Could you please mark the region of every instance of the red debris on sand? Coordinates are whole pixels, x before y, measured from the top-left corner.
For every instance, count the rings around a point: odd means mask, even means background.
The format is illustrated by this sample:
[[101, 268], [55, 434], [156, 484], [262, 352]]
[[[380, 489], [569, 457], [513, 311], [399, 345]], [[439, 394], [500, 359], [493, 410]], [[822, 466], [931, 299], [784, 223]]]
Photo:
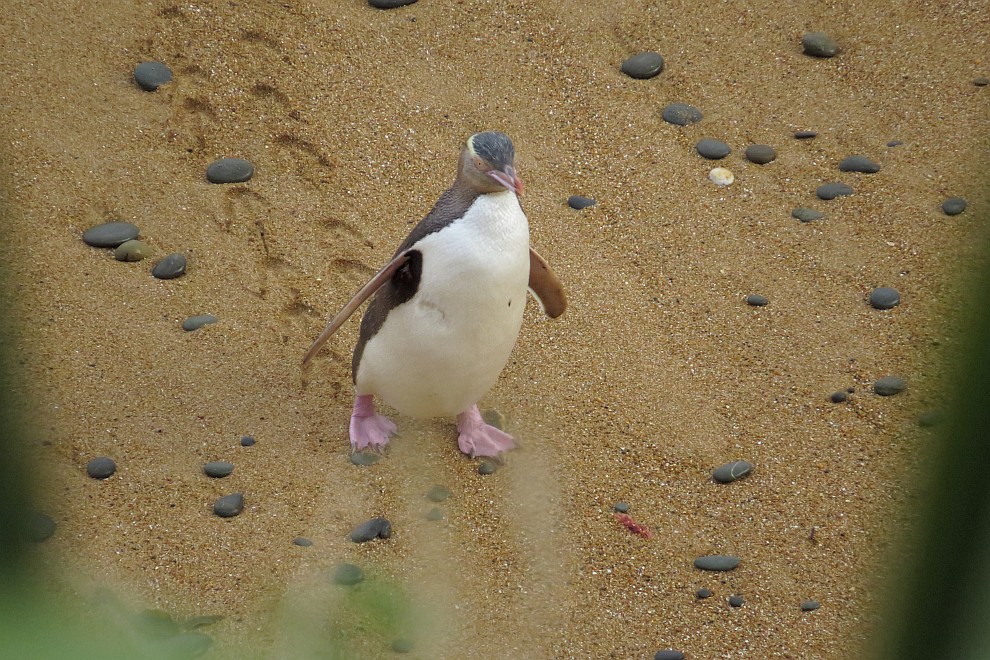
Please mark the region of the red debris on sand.
[[627, 529], [636, 534], [644, 538], [648, 539], [652, 538], [652, 534], [648, 527], [637, 523], [627, 514], [616, 513], [614, 514], [617, 521]]

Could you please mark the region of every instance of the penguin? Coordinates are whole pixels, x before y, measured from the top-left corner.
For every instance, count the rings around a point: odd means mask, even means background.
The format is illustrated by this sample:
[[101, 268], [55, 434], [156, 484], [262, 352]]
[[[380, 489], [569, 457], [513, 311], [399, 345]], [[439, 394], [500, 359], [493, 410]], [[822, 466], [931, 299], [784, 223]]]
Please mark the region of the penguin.
[[348, 430], [353, 451], [383, 449], [397, 426], [375, 409], [376, 396], [404, 415], [420, 418], [456, 417], [459, 450], [470, 456], [497, 456], [517, 445], [513, 436], [483, 421], [477, 403], [495, 383], [508, 359], [520, 331], [528, 291], [532, 293], [546, 315], [553, 319], [564, 313], [567, 303], [562, 284], [543, 258], [530, 247], [528, 220], [518, 200], [525, 188], [516, 171], [514, 144], [504, 132], [490, 131], [473, 134], [462, 147], [456, 179], [397, 249], [390, 261], [367, 282], [328, 324], [312, 345], [302, 361], [308, 363], [331, 335], [372, 295], [362, 321], [351, 364], [355, 398]]

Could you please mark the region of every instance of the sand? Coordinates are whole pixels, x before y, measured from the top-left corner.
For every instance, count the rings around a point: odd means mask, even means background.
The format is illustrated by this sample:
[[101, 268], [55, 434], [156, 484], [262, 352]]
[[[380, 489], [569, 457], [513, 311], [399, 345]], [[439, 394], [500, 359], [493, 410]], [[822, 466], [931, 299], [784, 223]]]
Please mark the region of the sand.
[[[918, 414], [945, 404], [941, 382], [963, 299], [953, 278], [972, 263], [978, 217], [989, 203], [975, 171], [987, 152], [988, 88], [970, 82], [988, 71], [985, 37], [990, 27], [984, 3], [774, 3], [422, 1], [384, 12], [362, 2], [69, 3], [10, 1], [0, 22], [6, 260], [22, 331], [17, 343], [26, 392], [33, 397], [30, 455], [38, 461], [38, 507], [58, 521], [56, 535], [35, 549], [54, 576], [86, 604], [116, 598], [129, 609], [161, 609], [178, 619], [220, 613], [211, 657], [309, 657], [337, 644], [356, 657], [387, 656], [395, 635], [413, 640], [413, 657], [650, 657], [659, 648], [678, 648], [693, 658], [857, 658], [883, 605], [882, 564], [905, 533], [903, 508], [931, 434], [916, 424]], [[482, 405], [499, 410], [524, 446], [490, 477], [457, 451], [451, 420], [396, 419], [402, 433], [379, 464], [362, 469], [348, 462], [349, 364], [358, 320], [348, 323], [306, 371], [300, 359], [325, 323], [386, 258], [452, 179], [460, 143], [484, 128], [505, 130], [515, 141], [533, 242], [565, 284], [571, 305], [562, 319], [546, 321], [532, 302], [510, 363]], [[157, 255], [184, 252], [189, 271], [172, 282], [150, 277], [150, 261], [128, 264], [81, 242], [82, 230], [109, 219], [134, 222]], [[718, 189], [693, 145], [704, 136], [727, 141], [735, 184]], [[257, 172], [246, 184], [209, 185], [204, 168], [223, 155], [248, 158]], [[148, 58], [168, 63], [176, 80], [151, 94], [136, 87], [132, 68]], [[622, 60], [645, 49], [665, 55], [666, 71], [649, 81], [620, 74]], [[351, 528], [377, 514], [392, 520], [394, 537], [359, 546], [346, 539]], [[833, 60], [802, 55], [801, 35], [825, 30], [844, 48]], [[659, 112], [674, 100], [701, 107], [705, 121], [683, 129], [663, 123]], [[328, 583], [339, 561], [360, 564], [373, 579], [352, 593]], [[734, 458], [754, 462], [754, 474], [729, 486], [712, 483], [711, 470]], [[715, 552], [743, 558], [733, 573], [707, 574], [692, 568], [694, 557]], [[441, 521], [427, 521], [425, 491], [438, 482], [452, 489]], [[378, 624], [359, 599], [398, 593], [395, 617]], [[896, 286], [902, 305], [882, 313], [864, 302], [873, 286]], [[871, 383], [888, 373], [905, 377], [910, 389], [894, 398], [872, 395]], [[243, 491], [246, 510], [230, 520], [211, 513], [216, 497]], [[102, 454], [116, 460], [119, 472], [102, 483], [86, 477], [85, 463]], [[839, 173], [837, 163], [855, 153], [881, 163], [877, 175]], [[618, 500], [653, 534], [646, 540], [619, 526], [611, 511]], [[819, 184], [838, 180], [852, 184], [855, 195], [824, 203], [812, 194]], [[765, 167], [742, 159], [748, 143], [770, 143], [780, 155]], [[187, 334], [179, 323], [200, 312], [217, 314], [221, 322]], [[235, 473], [219, 481], [201, 474], [209, 460], [232, 460]], [[951, 194], [968, 198], [970, 210], [950, 219], [938, 207]], [[797, 205], [819, 208], [827, 218], [807, 225], [789, 216]], [[595, 197], [598, 206], [577, 213], [564, 204], [571, 193]], [[831, 392], [854, 387], [849, 403], [831, 404]], [[750, 292], [769, 297], [766, 308], [745, 305]], [[807, 597], [823, 603], [815, 613], [798, 610]], [[813, 141], [792, 138], [804, 128], [819, 132]]]

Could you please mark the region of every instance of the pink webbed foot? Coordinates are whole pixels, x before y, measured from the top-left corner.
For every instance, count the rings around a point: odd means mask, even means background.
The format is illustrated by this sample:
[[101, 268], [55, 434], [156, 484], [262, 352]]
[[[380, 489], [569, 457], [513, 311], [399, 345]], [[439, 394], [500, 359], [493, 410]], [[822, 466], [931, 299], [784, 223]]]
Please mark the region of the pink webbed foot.
[[396, 432], [396, 425], [386, 417], [376, 414], [372, 395], [362, 395], [355, 398], [349, 429], [350, 441], [354, 451], [360, 451], [369, 447], [376, 450], [385, 446], [389, 440], [389, 436]]
[[498, 457], [501, 453], [517, 446], [516, 440], [510, 435], [484, 422], [478, 407], [475, 405], [457, 416], [457, 428], [459, 432], [458, 445], [462, 452], [472, 457], [481, 456]]

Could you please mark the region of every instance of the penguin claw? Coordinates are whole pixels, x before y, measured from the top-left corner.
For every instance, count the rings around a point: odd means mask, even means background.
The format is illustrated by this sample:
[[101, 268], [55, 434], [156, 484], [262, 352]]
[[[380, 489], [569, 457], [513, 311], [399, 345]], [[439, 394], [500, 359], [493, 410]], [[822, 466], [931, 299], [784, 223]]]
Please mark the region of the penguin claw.
[[356, 397], [349, 427], [350, 442], [354, 451], [360, 451], [369, 447], [376, 451], [382, 448], [389, 442], [389, 436], [396, 432], [396, 425], [386, 417], [375, 413], [372, 395], [364, 395]]
[[516, 440], [510, 435], [499, 429], [484, 422], [478, 407], [475, 405], [457, 416], [458, 442], [459, 449], [464, 453], [472, 457], [484, 456], [489, 457], [498, 457], [504, 452], [517, 446]]

